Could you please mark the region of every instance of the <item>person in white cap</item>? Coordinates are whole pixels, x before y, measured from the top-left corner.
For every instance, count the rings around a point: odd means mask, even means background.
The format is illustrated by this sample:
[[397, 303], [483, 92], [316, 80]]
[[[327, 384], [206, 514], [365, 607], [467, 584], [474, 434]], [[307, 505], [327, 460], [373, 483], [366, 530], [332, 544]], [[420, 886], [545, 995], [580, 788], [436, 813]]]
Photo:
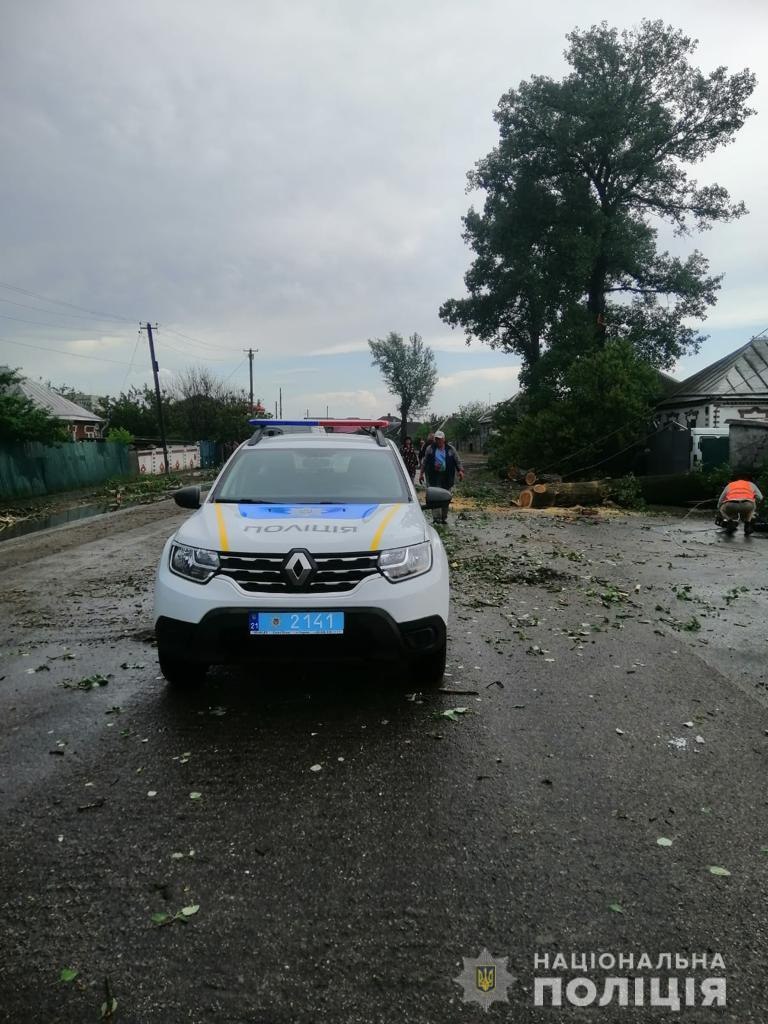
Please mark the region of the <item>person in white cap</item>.
[[[438, 486], [452, 491], [457, 474], [461, 481], [464, 477], [464, 470], [458, 453], [454, 447], [446, 442], [444, 431], [437, 430], [434, 435], [434, 441], [427, 448], [421, 463], [419, 482], [423, 483], [426, 476], [428, 486]], [[436, 510], [434, 514], [435, 521], [447, 522], [447, 508]]]

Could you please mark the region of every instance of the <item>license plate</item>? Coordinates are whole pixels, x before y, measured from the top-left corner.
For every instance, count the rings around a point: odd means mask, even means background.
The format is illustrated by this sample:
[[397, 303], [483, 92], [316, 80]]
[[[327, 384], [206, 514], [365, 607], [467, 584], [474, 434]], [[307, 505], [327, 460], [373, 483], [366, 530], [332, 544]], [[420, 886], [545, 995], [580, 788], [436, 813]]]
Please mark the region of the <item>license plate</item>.
[[338, 635], [344, 633], [344, 612], [306, 611], [297, 612], [250, 612], [249, 617], [249, 635]]

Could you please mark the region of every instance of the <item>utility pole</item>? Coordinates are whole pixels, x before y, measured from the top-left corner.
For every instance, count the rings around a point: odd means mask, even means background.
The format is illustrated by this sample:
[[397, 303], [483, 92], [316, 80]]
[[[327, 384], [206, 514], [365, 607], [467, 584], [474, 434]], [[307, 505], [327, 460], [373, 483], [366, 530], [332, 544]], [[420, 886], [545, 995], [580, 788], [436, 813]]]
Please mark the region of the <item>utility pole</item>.
[[242, 350], [247, 353], [249, 360], [249, 379], [250, 385], [249, 389], [250, 403], [250, 411], [253, 415], [254, 400], [253, 377], [253, 365], [254, 353], [260, 351], [250, 348], [247, 350]]
[[146, 322], [146, 329], [148, 336], [157, 407], [158, 422], [164, 456], [165, 474], [169, 475], [170, 471], [168, 451], [163, 417], [160, 387], [158, 373], [159, 367], [156, 359], [155, 352], [152, 326], [150, 322]]
[[275, 405], [275, 419], [279, 419], [280, 418], [278, 415], [278, 404], [276, 400]]
[[281, 386], [279, 389], [279, 419], [282, 419], [283, 415], [282, 391]]

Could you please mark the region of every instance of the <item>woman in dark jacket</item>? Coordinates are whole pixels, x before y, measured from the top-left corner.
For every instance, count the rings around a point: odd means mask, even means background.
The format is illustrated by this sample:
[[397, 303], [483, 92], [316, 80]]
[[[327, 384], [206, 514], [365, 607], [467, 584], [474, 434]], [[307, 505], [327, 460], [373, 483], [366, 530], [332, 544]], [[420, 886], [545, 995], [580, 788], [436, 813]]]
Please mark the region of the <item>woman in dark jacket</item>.
[[410, 437], [406, 437], [401, 452], [402, 457], [409, 475], [412, 480], [419, 466], [419, 457]]

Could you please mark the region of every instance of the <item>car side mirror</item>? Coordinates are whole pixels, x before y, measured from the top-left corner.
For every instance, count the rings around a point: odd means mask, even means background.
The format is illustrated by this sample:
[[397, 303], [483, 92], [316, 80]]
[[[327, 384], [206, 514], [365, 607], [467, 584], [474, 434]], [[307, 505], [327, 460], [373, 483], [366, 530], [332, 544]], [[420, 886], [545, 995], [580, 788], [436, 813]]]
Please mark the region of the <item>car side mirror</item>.
[[438, 487], [427, 487], [426, 491], [425, 508], [429, 510], [447, 508], [452, 499], [451, 491]]
[[199, 509], [201, 505], [201, 493], [199, 485], [192, 485], [176, 490], [173, 495], [174, 500], [179, 507], [191, 509]]

